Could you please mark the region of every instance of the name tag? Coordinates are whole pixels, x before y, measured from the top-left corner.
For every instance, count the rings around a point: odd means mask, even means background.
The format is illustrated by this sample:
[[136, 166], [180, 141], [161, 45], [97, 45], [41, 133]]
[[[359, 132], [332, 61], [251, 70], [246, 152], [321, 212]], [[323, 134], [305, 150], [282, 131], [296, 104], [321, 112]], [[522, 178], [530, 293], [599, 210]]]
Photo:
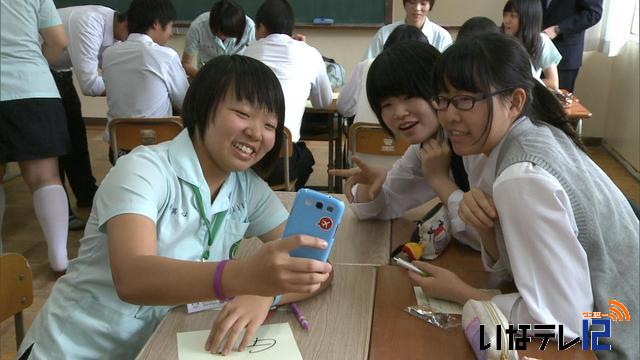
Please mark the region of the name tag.
[[216, 310], [221, 309], [224, 307], [225, 303], [220, 301], [214, 300], [211, 301], [201, 302], [187, 304], [187, 311], [188, 313], [192, 313], [199, 312], [207, 310]]

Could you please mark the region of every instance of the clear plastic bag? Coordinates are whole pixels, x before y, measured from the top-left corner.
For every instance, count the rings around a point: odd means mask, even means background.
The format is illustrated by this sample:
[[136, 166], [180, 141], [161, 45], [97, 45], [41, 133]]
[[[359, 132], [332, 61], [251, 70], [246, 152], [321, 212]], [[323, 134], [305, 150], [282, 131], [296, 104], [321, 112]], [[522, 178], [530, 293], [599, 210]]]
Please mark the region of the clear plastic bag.
[[428, 323], [443, 329], [450, 329], [456, 327], [461, 326], [461, 321], [460, 316], [445, 313], [441, 313], [432, 311], [429, 307], [421, 305], [414, 305], [406, 308], [405, 311], [412, 315], [422, 319]]

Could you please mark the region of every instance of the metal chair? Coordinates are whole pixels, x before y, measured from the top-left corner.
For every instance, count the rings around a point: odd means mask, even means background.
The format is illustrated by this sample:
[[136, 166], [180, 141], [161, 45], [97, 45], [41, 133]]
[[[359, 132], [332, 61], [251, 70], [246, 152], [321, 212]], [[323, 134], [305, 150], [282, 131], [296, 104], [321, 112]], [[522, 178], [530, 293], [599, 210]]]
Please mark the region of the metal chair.
[[383, 166], [390, 169], [395, 161], [401, 157], [410, 145], [403, 140], [393, 138], [378, 124], [359, 122], [361, 123], [355, 123], [349, 128], [348, 147], [351, 154], [361, 157], [364, 161]]
[[291, 191], [294, 189], [297, 179], [290, 180], [290, 175], [289, 160], [293, 154], [293, 145], [292, 138], [289, 128], [284, 127], [283, 145], [280, 152], [280, 157], [283, 161], [284, 173], [284, 183], [270, 186], [272, 190], [280, 190]]
[[16, 340], [16, 346], [19, 347], [24, 337], [24, 327], [22, 311], [30, 306], [33, 302], [33, 288], [32, 273], [29, 265], [25, 257], [17, 253], [7, 253], [0, 256], [0, 322], [14, 316]]
[[128, 152], [139, 145], [152, 145], [173, 139], [183, 128], [182, 120], [178, 117], [169, 117], [165, 118], [119, 118], [113, 119], [109, 122], [108, 127], [110, 147], [113, 155], [114, 163], [122, 152]]

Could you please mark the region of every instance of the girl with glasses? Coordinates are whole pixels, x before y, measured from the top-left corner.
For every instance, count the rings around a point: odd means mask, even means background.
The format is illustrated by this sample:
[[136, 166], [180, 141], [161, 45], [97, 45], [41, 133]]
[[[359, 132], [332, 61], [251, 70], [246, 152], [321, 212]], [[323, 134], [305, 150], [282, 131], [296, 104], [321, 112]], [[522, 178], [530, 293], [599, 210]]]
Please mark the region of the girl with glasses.
[[[381, 127], [394, 137], [399, 137], [412, 144], [388, 172], [384, 167], [368, 164], [354, 156], [355, 168], [330, 170], [330, 174], [347, 178], [345, 185], [345, 193], [356, 216], [361, 219], [391, 219], [401, 217], [407, 210], [423, 204], [438, 196], [444, 204], [448, 206], [452, 232], [457, 239], [479, 251], [479, 236], [472, 230], [468, 232], [464, 223], [458, 217], [458, 204], [463, 194], [462, 190], [468, 190], [468, 185], [460, 157], [452, 157], [450, 150], [443, 139], [431, 101], [433, 96], [432, 77], [433, 66], [440, 54], [433, 46], [414, 40], [399, 43], [384, 50], [373, 62], [368, 72], [366, 84], [367, 97]], [[443, 163], [443, 176], [453, 179], [451, 187], [436, 193], [429, 183], [428, 178], [435, 175], [434, 169], [441, 170], [433, 162]], [[437, 145], [444, 142], [443, 148]]]
[[[515, 39], [499, 34], [489, 34], [458, 42], [444, 52], [435, 66], [435, 90], [438, 94], [433, 102], [439, 122], [450, 140], [454, 152], [462, 156], [471, 184], [481, 184], [465, 194], [460, 205], [460, 218], [481, 234], [483, 263], [488, 271], [503, 271], [513, 277], [518, 292], [496, 296], [470, 286], [448, 270], [421, 262], [415, 264], [434, 276], [426, 278], [409, 274], [422, 288], [425, 294], [464, 304], [469, 299], [492, 300], [503, 312], [511, 324], [564, 324], [564, 337], [571, 340], [583, 334], [582, 312], [609, 313], [609, 299], [619, 300], [629, 309], [638, 309], [638, 221], [623, 194], [588, 156], [559, 103], [550, 91], [532, 77], [527, 52]], [[601, 358], [632, 358], [638, 346], [638, 321], [626, 322], [616, 321], [611, 324], [611, 337], [600, 339], [600, 343], [612, 344], [612, 351], [597, 352]], [[434, 191], [452, 182], [447, 176], [429, 179]]]

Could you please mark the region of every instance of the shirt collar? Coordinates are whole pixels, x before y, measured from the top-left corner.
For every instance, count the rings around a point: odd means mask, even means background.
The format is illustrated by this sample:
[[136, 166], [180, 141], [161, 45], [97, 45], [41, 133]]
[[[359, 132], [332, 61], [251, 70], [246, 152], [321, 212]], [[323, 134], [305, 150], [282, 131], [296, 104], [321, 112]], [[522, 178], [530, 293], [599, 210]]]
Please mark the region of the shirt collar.
[[137, 41], [145, 43], [154, 43], [152, 38], [146, 34], [138, 33], [132, 33], [128, 35], [127, 41]]
[[198, 187], [203, 199], [206, 212], [216, 213], [222, 211], [228, 210], [230, 206], [230, 199], [233, 181], [237, 173], [232, 172], [223, 183], [212, 205], [207, 199], [211, 198], [210, 190], [206, 181], [192, 142], [187, 129], [183, 129], [169, 144], [168, 153], [168, 159], [177, 177], [181, 180], [190, 184]]

